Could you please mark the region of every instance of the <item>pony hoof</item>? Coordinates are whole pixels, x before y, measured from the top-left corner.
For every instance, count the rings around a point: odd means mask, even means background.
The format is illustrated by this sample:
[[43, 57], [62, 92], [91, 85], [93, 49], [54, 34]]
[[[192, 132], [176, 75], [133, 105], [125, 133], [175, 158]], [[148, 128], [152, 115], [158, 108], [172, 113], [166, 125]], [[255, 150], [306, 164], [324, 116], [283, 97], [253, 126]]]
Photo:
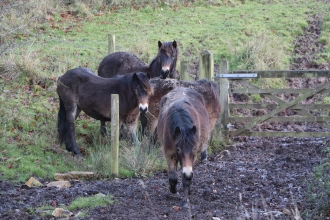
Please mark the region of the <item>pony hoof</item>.
[[75, 154], [75, 157], [78, 159], [83, 159], [83, 157], [81, 153], [77, 154]]
[[206, 164], [208, 161], [206, 157], [205, 159], [201, 160], [202, 165], [203, 164]]
[[182, 200], [182, 202], [181, 207], [184, 208], [189, 208], [189, 200], [184, 200], [186, 199]]
[[100, 133], [102, 137], [108, 136], [107, 135], [107, 130], [104, 128], [100, 128]]
[[207, 152], [205, 151], [204, 150], [201, 154], [201, 158], [202, 162], [205, 161], [207, 161]]

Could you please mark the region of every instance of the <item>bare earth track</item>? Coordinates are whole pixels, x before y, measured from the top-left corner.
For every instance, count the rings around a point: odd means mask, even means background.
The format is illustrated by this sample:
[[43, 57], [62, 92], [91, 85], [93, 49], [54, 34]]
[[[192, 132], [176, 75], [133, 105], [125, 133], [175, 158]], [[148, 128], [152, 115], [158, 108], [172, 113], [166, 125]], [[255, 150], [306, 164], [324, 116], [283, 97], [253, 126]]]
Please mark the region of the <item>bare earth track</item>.
[[[21, 184], [14, 184], [10, 182], [0, 180], [0, 219], [56, 219], [49, 215], [41, 217], [36, 208], [42, 206], [55, 204], [60, 205], [69, 205], [77, 196], [90, 196], [100, 193], [114, 195], [115, 204], [104, 208], [96, 208], [89, 210], [89, 215], [81, 219], [205, 219], [242, 219], [294, 219], [294, 212], [296, 216], [306, 211], [309, 207], [306, 195], [313, 171], [325, 155], [323, 151], [330, 143], [330, 139], [324, 138], [257, 138], [237, 137], [234, 144], [228, 147], [228, 151], [210, 156], [208, 161], [203, 164], [199, 163], [195, 166], [190, 198], [190, 208], [176, 210], [173, 206], [180, 206], [181, 195], [173, 195], [169, 192], [166, 172], [157, 173], [151, 177], [143, 179], [117, 179], [94, 181], [71, 181], [72, 187], [67, 189], [61, 189], [41, 187], [28, 189]], [[313, 48], [321, 50], [322, 46], [317, 43], [317, 37], [320, 33], [321, 16], [311, 16], [310, 23], [306, 30], [305, 35], [296, 40], [293, 69], [329, 69], [329, 63], [318, 65], [310, 61], [318, 51], [309, 51], [313, 44], [317, 46]], [[308, 124], [288, 125], [284, 127], [271, 123], [266, 129], [273, 130], [283, 129], [314, 130], [323, 130], [323, 128], [316, 125], [312, 128]], [[290, 83], [314, 87], [319, 81], [315, 80], [306, 84], [302, 82], [292, 82]], [[181, 184], [178, 193], [182, 194]], [[299, 212], [294, 211], [297, 206]], [[42, 183], [48, 183], [45, 179]], [[69, 219], [76, 219], [74, 216]]]

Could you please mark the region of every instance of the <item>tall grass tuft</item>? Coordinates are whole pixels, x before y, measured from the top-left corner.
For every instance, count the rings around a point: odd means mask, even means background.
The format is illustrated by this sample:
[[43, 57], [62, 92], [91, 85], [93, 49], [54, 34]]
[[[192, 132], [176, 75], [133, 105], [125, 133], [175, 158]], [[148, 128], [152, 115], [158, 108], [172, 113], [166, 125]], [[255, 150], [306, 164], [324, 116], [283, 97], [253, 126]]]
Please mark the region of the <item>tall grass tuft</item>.
[[39, 59], [37, 54], [28, 52], [24, 52], [20, 54], [15, 53], [11, 53], [7, 56], [7, 60], [1, 59], [0, 62], [0, 77], [7, 79], [14, 79], [21, 76], [30, 79], [42, 78], [46, 76], [41, 70], [42, 70], [42, 65]]
[[[141, 142], [138, 147], [133, 144], [129, 141], [124, 139], [120, 141], [119, 145], [119, 176], [127, 177], [140, 176], [145, 176], [156, 170], [158, 170], [165, 167], [165, 161], [160, 151], [159, 147], [149, 147], [149, 138], [143, 137]], [[110, 135], [105, 137], [101, 137], [97, 128], [93, 130], [91, 135], [92, 139], [89, 147], [88, 148], [88, 152], [91, 162], [91, 169], [99, 175], [99, 177], [103, 178], [112, 177], [111, 169], [112, 171], [112, 152], [111, 139]]]
[[123, 142], [121, 147], [120, 154], [120, 166], [125, 170], [131, 171], [133, 176], [143, 176], [148, 175], [155, 170], [159, 170], [165, 167], [165, 160], [158, 146], [150, 147], [149, 149], [149, 139], [143, 136], [140, 146], [137, 148], [127, 143], [129, 142]]
[[212, 154], [224, 151], [226, 148], [226, 142], [221, 133], [220, 128], [220, 119], [219, 121], [218, 119], [217, 124], [211, 133], [210, 141], [209, 142], [208, 154]]
[[279, 37], [268, 32], [263, 33], [254, 35], [248, 42], [238, 47], [233, 50], [230, 44], [228, 44], [228, 48], [231, 52], [230, 64], [238, 69], [251, 70], [274, 70], [287, 69], [289, 59], [287, 53], [288, 48]]
[[310, 210], [304, 212], [306, 219], [326, 219], [325, 217], [330, 215], [330, 205], [329, 207], [330, 201], [330, 146], [326, 150], [327, 156], [323, 160], [320, 165], [316, 167], [313, 180], [309, 187], [308, 198], [309, 196], [309, 201], [311, 205]]
[[110, 145], [111, 141], [110, 135], [104, 136], [106, 137], [101, 137], [101, 136], [98, 129], [93, 129], [95, 130], [89, 131], [92, 133], [88, 136], [91, 136], [90, 145], [88, 148], [88, 152], [91, 162], [91, 167], [92, 171], [96, 172], [99, 176], [105, 177], [109, 177], [111, 176], [112, 164], [112, 155], [111, 150], [112, 152], [111, 143]]
[[29, 37], [33, 35], [33, 29], [41, 24], [45, 21], [47, 15], [55, 13], [58, 8], [58, 1], [54, 1], [43, 0], [39, 1], [33, 0], [29, 1], [21, 0], [10, 0], [3, 4], [3, 5], [0, 9], [0, 20], [1, 24], [0, 29], [0, 55], [6, 53], [12, 49], [16, 48], [20, 45], [24, 45]]

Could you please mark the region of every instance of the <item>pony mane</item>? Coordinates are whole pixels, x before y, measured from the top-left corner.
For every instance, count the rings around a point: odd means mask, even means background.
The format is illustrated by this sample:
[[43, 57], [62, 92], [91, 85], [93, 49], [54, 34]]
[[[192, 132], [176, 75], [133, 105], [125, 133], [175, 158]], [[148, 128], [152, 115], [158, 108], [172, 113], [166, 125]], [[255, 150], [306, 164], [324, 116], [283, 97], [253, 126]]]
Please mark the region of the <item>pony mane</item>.
[[162, 42], [162, 44], [161, 48], [165, 50], [168, 50], [172, 48], [172, 46], [173, 42]]
[[[176, 59], [174, 60], [177, 60], [178, 52], [178, 48], [176, 47], [177, 48], [172, 48], [172, 46], [173, 42], [162, 42], [161, 48], [159, 49], [162, 49], [166, 51], [168, 54], [170, 50], [171, 51], [175, 52], [175, 55]], [[159, 55], [159, 52], [158, 53]]]
[[152, 62], [148, 65], [151, 66], [156, 62], [158, 56], [157, 56], [151, 61]]
[[153, 94], [153, 88], [149, 80], [148, 82], [148, 84], [146, 80], [140, 80], [141, 83], [145, 91], [149, 92], [147, 93]]
[[188, 131], [194, 126], [193, 119], [191, 116], [186, 110], [182, 108], [175, 107], [171, 110], [173, 111], [170, 115], [171, 120], [170, 129], [172, 137], [175, 137], [175, 133], [176, 127], [180, 127], [180, 135], [176, 137], [174, 145], [178, 146], [194, 146], [197, 141], [198, 141], [196, 135], [193, 135]]

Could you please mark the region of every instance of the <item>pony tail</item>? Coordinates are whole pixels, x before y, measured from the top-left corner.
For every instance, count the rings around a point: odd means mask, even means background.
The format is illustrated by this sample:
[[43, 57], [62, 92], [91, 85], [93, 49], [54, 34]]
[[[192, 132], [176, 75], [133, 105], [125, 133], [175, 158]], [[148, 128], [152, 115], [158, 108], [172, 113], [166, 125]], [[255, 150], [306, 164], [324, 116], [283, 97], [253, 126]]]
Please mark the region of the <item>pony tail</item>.
[[58, 120], [58, 137], [60, 145], [62, 145], [64, 143], [65, 139], [65, 135], [68, 131], [67, 130], [67, 122], [66, 113], [63, 102], [60, 96], [59, 95], [60, 107], [59, 105]]

